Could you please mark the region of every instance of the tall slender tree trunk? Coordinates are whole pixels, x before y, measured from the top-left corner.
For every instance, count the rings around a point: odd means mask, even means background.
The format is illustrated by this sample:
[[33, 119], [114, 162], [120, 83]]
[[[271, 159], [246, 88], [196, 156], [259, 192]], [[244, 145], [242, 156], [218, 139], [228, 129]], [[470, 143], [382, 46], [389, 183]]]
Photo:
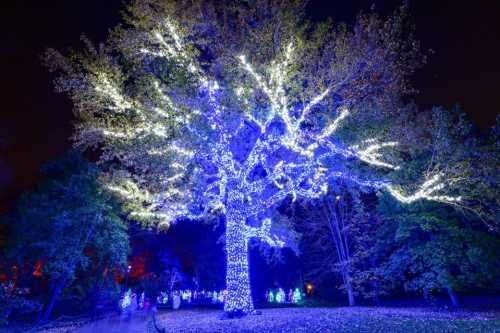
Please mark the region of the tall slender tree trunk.
[[[59, 278], [54, 280], [53, 289], [49, 301], [45, 307], [42, 317], [42, 321], [48, 321], [53, 310], [55, 304], [62, 290], [65, 286], [68, 281], [68, 277], [64, 278]], [[86, 233], [85, 238], [77, 241], [79, 246], [82, 253], [92, 236], [95, 229], [95, 225], [93, 222], [88, 229]], [[66, 267], [66, 276], [72, 276], [78, 263], [75, 261], [68, 261]], [[98, 214], [95, 218], [99, 220], [103, 219], [102, 218], [102, 214]]]
[[423, 290], [423, 297], [425, 301], [429, 301], [429, 289], [426, 287], [424, 287]]
[[344, 279], [344, 285], [345, 283], [347, 293], [349, 306], [354, 306], [355, 304], [355, 300], [353, 292], [353, 286], [352, 288], [351, 278], [349, 272], [346, 272]]
[[380, 284], [378, 280], [375, 280], [371, 282], [373, 290], [374, 290], [374, 299], [375, 305], [379, 306], [380, 304]]
[[57, 279], [59, 280], [54, 281], [53, 289], [49, 301], [45, 307], [42, 317], [42, 321], [48, 321], [53, 310], [54, 305], [62, 290], [64, 286], [64, 281], [61, 279]]
[[447, 292], [450, 299], [451, 305], [454, 307], [459, 307], [458, 297], [457, 296], [455, 292], [452, 287], [448, 286], [449, 287], [446, 287]]
[[233, 212], [229, 211], [226, 217], [226, 242], [225, 246], [227, 255], [226, 285], [228, 293], [224, 306], [224, 310], [229, 313], [236, 314], [246, 314], [252, 312], [254, 308], [251, 294], [249, 274], [248, 253], [248, 242], [245, 233], [245, 219], [238, 215], [238, 212]]
[[340, 214], [335, 207], [328, 205], [327, 215], [329, 229], [336, 246], [338, 258], [341, 265], [342, 278], [346, 289], [348, 300], [349, 306], [355, 306], [355, 301], [352, 283], [350, 275], [350, 257], [348, 244], [347, 239], [347, 232], [340, 226], [341, 220]]

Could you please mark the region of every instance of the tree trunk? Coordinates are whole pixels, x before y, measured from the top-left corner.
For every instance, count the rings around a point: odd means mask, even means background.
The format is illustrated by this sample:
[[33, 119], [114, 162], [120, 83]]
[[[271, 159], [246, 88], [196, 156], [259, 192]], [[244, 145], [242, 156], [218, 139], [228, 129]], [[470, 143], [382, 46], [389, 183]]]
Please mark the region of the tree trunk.
[[348, 244], [347, 239], [347, 233], [344, 228], [341, 228], [342, 221], [340, 215], [336, 209], [336, 208], [329, 205], [326, 215], [328, 219], [328, 224], [332, 238], [336, 246], [338, 258], [341, 264], [341, 269], [343, 281], [345, 286], [348, 298], [348, 302], [349, 306], [355, 306], [355, 301], [350, 274], [350, 257]]
[[429, 301], [429, 289], [427, 288], [423, 288], [423, 297], [425, 301]]
[[348, 298], [348, 302], [349, 306], [354, 306], [355, 304], [355, 300], [353, 292], [353, 289], [351, 281], [350, 275], [348, 272], [344, 272], [344, 282], [347, 293]]
[[355, 306], [355, 299], [353, 293], [353, 289], [351, 284], [350, 281], [349, 281], [346, 286], [347, 287], [347, 291], [349, 306]]
[[224, 308], [225, 312], [237, 315], [241, 315], [249, 313], [253, 311], [253, 303], [251, 293], [249, 276], [248, 253], [248, 244], [245, 232], [245, 220], [242, 218], [229, 213], [226, 218], [226, 243], [225, 245], [227, 256], [226, 286], [228, 293], [225, 301]]
[[457, 296], [453, 289], [450, 287], [446, 287], [451, 304], [454, 307], [459, 307], [458, 297]]
[[52, 312], [53, 308], [58, 297], [64, 286], [64, 282], [63, 281], [58, 279], [59, 280], [54, 281], [54, 284], [52, 294], [49, 301], [46, 306], [43, 313], [42, 317], [42, 321], [48, 321]]
[[380, 284], [378, 280], [376, 280], [372, 282], [372, 286], [374, 291], [374, 299], [375, 305], [379, 306], [380, 304]]

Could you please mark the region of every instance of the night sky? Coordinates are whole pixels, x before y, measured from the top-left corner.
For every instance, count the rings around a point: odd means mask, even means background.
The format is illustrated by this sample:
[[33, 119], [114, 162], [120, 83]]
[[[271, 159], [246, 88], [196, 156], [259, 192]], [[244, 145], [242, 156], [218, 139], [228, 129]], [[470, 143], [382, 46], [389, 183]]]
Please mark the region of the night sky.
[[[0, 6], [0, 59], [1, 89], [0, 126], [0, 211], [5, 210], [22, 191], [31, 188], [38, 179], [38, 170], [42, 164], [63, 154], [70, 146], [69, 138], [72, 132], [72, 105], [65, 96], [54, 93], [50, 76], [41, 64], [40, 57], [46, 47], [52, 47], [62, 51], [81, 46], [79, 36], [84, 33], [95, 42], [104, 41], [108, 30], [120, 22], [120, 12], [123, 8], [123, 0], [2, 0]], [[428, 64], [414, 77], [414, 84], [421, 91], [415, 98], [419, 106], [426, 108], [436, 105], [451, 106], [458, 102], [472, 121], [485, 131], [494, 124], [498, 109], [500, 66], [500, 1], [490, 0], [469, 1], [445, 0], [412, 0], [410, 4], [412, 18], [416, 26], [417, 36], [425, 50], [433, 49]], [[311, 0], [308, 12], [310, 17], [317, 20], [330, 16], [336, 21], [351, 22], [360, 10], [368, 10], [374, 3], [377, 10], [383, 14], [391, 12], [401, 1], [394, 0]]]

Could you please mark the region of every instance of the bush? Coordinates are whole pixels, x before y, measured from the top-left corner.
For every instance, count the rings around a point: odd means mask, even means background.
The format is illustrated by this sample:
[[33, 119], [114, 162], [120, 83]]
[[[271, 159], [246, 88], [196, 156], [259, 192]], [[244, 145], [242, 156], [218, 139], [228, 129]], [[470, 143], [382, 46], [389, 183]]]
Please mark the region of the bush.
[[38, 301], [26, 299], [26, 298], [15, 295], [11, 292], [7, 292], [4, 288], [0, 288], [0, 326], [8, 325], [9, 318], [13, 312], [20, 314], [25, 314], [37, 312], [41, 310], [41, 305]]

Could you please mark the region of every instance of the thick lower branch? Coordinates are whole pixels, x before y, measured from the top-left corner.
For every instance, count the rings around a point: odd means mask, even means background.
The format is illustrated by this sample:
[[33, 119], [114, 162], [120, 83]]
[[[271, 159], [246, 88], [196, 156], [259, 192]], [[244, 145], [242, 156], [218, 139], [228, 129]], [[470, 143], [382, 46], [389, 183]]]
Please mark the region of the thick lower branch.
[[254, 237], [264, 241], [271, 246], [276, 247], [285, 247], [285, 242], [276, 235], [271, 234], [271, 227], [272, 221], [268, 218], [263, 220], [261, 227], [257, 228], [248, 226], [245, 226], [245, 232], [247, 239], [254, 238]]

